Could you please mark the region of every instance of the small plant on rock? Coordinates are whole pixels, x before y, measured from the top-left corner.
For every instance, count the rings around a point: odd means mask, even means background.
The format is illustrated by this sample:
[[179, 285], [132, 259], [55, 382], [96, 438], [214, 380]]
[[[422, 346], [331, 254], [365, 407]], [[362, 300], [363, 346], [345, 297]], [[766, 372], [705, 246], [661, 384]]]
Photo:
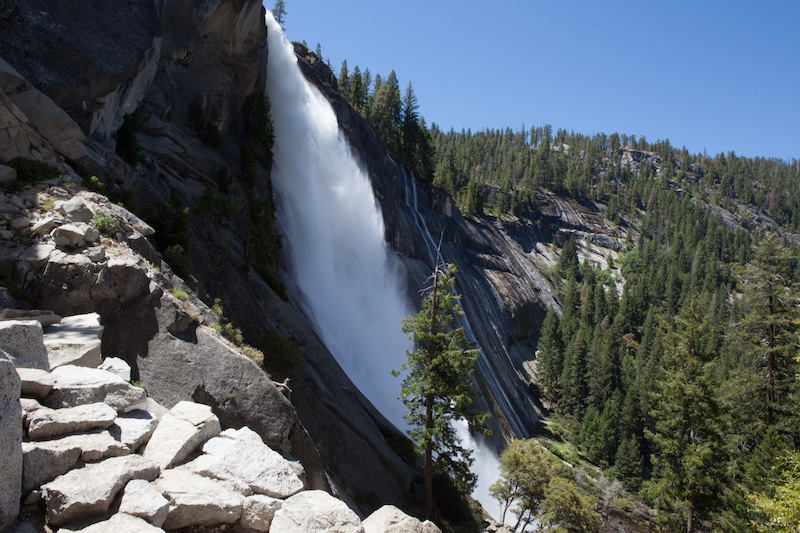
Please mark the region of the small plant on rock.
[[96, 212], [89, 224], [92, 227], [106, 235], [111, 235], [120, 227], [120, 221], [112, 215], [101, 212]]

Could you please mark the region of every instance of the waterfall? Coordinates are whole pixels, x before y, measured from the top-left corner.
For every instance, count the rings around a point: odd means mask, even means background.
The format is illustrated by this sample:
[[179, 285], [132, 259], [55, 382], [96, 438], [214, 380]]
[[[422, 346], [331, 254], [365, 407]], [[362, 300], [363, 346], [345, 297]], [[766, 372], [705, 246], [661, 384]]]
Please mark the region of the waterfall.
[[[300, 306], [329, 350], [362, 393], [397, 427], [405, 429], [404, 406], [399, 399], [402, 377], [395, 378], [389, 373], [403, 364], [412, 345], [401, 329], [401, 318], [413, 314], [413, 308], [403, 295], [397, 264], [385, 244], [383, 219], [368, 177], [358, 163], [339, 129], [335, 113], [323, 95], [302, 76], [291, 44], [283, 36], [280, 28], [268, 11], [267, 16], [269, 55], [266, 89], [271, 101], [275, 136], [272, 177], [278, 203], [278, 223], [283, 233], [293, 298]], [[478, 499], [494, 515], [496, 503], [487, 496]], [[483, 487], [492, 482], [483, 474]], [[465, 428], [460, 433], [468, 438], [469, 432]], [[478, 449], [476, 465], [483, 455]], [[496, 456], [492, 467], [496, 475]]]

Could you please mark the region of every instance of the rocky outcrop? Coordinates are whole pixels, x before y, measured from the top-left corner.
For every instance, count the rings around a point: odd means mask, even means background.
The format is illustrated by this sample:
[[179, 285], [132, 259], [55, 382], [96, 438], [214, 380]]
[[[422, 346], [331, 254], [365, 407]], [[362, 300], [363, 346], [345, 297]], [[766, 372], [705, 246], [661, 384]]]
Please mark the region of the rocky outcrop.
[[287, 499], [275, 513], [271, 526], [271, 530], [287, 533], [319, 533], [335, 531], [339, 533], [364, 533], [364, 529], [358, 516], [341, 501], [322, 491], [305, 491]]
[[19, 400], [20, 396], [21, 382], [10, 359], [0, 349], [0, 469], [3, 473], [4, 481], [0, 487], [0, 530], [7, 528], [15, 519], [19, 512], [22, 480], [22, 451], [21, 447], [22, 435], [21, 412]]
[[37, 321], [2, 321], [0, 325], [0, 347], [15, 366], [38, 369], [49, 370], [49, 364], [46, 350], [43, 345], [43, 330], [41, 324]]
[[422, 522], [414, 517], [409, 516], [394, 506], [383, 506], [363, 521], [363, 525], [366, 533], [441, 533], [441, 531], [436, 525], [429, 521]]
[[160, 422], [149, 441], [143, 453], [144, 457], [152, 461], [162, 468], [168, 468], [183, 461], [192, 451], [209, 439], [219, 434], [220, 430], [219, 420], [212, 413], [208, 406], [182, 401], [161, 418]]

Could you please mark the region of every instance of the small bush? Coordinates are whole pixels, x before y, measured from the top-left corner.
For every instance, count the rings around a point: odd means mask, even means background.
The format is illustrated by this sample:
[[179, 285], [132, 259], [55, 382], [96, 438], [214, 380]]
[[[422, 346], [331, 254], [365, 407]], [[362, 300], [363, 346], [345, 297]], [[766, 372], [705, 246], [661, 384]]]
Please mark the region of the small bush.
[[278, 373], [288, 375], [298, 373], [303, 367], [302, 362], [303, 356], [302, 343], [293, 337], [284, 335], [274, 329], [268, 329], [256, 338], [253, 343], [264, 355], [264, 368], [270, 372]]
[[107, 189], [105, 183], [101, 179], [94, 175], [83, 178], [83, 185], [88, 189], [95, 192], [102, 194], [106, 194]]
[[247, 344], [243, 344], [240, 348], [241, 353], [249, 358], [254, 361], [257, 365], [262, 366], [264, 362], [264, 355], [261, 351], [254, 347]]
[[187, 301], [188, 299], [188, 294], [184, 290], [177, 288], [173, 288], [169, 290], [170, 294], [180, 301]]
[[100, 212], [96, 212], [89, 224], [103, 234], [110, 235], [114, 233], [120, 227], [120, 221], [115, 217], [106, 213]]
[[[61, 172], [56, 168], [43, 162], [23, 157], [15, 157], [4, 164], [17, 170], [17, 179], [23, 183], [34, 183], [50, 179], [58, 178]], [[5, 187], [8, 188], [8, 183]]]

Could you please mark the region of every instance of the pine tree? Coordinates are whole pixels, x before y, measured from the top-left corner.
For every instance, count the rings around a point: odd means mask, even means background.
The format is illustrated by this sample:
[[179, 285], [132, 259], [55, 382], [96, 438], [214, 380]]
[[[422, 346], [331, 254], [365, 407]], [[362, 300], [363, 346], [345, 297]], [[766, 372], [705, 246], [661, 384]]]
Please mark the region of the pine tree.
[[272, 13], [274, 17], [276, 22], [284, 29], [285, 18], [287, 14], [284, 0], [276, 0]]
[[365, 89], [363, 85], [363, 80], [362, 75], [358, 66], [355, 66], [349, 77], [349, 100], [354, 109], [358, 112], [361, 113], [365, 103], [366, 98]]
[[558, 314], [553, 307], [548, 307], [540, 332], [540, 336], [537, 345], [537, 367], [538, 381], [542, 389], [544, 398], [551, 402], [557, 401], [560, 388], [560, 380], [563, 367], [563, 345], [560, 335]]
[[660, 476], [652, 485], [649, 492], [666, 508], [673, 508], [684, 518], [687, 533], [692, 533], [708, 519], [719, 502], [720, 488], [724, 481], [723, 438], [722, 416], [717, 397], [717, 385], [715, 381], [716, 353], [706, 353], [709, 319], [703, 318], [696, 298], [677, 320], [677, 326], [665, 344], [663, 377], [655, 394], [656, 408], [652, 414], [656, 420], [655, 431], [646, 430], [647, 438], [654, 442], [658, 449], [656, 459]]
[[392, 373], [396, 376], [403, 371], [410, 371], [402, 383], [401, 398], [406, 406], [405, 417], [411, 427], [409, 434], [424, 455], [425, 505], [425, 517], [431, 519], [433, 507], [433, 473], [435, 469], [450, 476], [460, 491], [470, 494], [477, 480], [469, 469], [473, 461], [470, 450], [462, 446], [453, 425], [454, 421], [463, 418], [475, 429], [488, 432], [483, 426], [489, 414], [478, 412], [475, 404], [480, 395], [470, 381], [480, 349], [466, 339], [463, 327], [456, 327], [455, 320], [462, 315], [459, 296], [454, 292], [456, 267], [452, 264], [440, 269], [438, 264], [439, 258], [437, 252], [437, 266], [433, 274], [432, 286], [423, 300], [420, 312], [403, 320], [403, 330], [414, 341], [415, 351], [408, 351], [408, 362]]
[[747, 357], [743, 364], [761, 378], [760, 390], [752, 392], [764, 407], [764, 419], [768, 425], [793, 414], [787, 411], [787, 401], [791, 391], [798, 387], [795, 379], [797, 344], [795, 334], [799, 327], [797, 307], [798, 296], [791, 272], [793, 257], [788, 247], [783, 244], [777, 234], [771, 233], [764, 237], [755, 251], [753, 261], [737, 271], [739, 285], [743, 292], [748, 311], [743, 319], [735, 325], [734, 336]]
[[342, 64], [337, 82], [338, 82], [338, 89], [341, 94], [349, 101], [351, 96], [350, 91], [350, 82], [349, 78], [347, 61], [345, 59]]

